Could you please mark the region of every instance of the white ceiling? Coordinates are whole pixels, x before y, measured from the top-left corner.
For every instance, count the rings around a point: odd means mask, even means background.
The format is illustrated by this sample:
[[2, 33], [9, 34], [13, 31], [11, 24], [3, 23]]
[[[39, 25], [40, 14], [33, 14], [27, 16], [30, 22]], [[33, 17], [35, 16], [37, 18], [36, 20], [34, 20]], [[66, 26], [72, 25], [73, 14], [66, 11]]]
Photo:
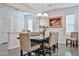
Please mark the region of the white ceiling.
[[[67, 8], [77, 6], [79, 5], [78, 3], [42, 3], [44, 4], [40, 3], [18, 3], [14, 4], [16, 3], [12, 3], [4, 4], [0, 3], [0, 15], [3, 14], [13, 14], [22, 15], [26, 15], [30, 12], [37, 14], [38, 12], [42, 12], [42, 4], [43, 6], [43, 11], [45, 12], [53, 10], [55, 10], [63, 8]], [[51, 6], [50, 7], [50, 5], [51, 5]], [[19, 10], [16, 10], [17, 9]], [[23, 12], [23, 10], [24, 10], [24, 11]]]
[[42, 7], [43, 5], [43, 10], [44, 12], [47, 11], [58, 9], [71, 7], [76, 6], [78, 6], [79, 4], [77, 3], [24, 3], [25, 6], [27, 6], [33, 10], [31, 11], [36, 11], [34, 12], [38, 11], [36, 12], [42, 12]]
[[19, 10], [16, 10], [16, 8], [14, 8], [2, 3], [0, 3], [0, 16], [3, 15], [20, 15], [18, 16], [22, 15], [26, 15], [28, 14]]

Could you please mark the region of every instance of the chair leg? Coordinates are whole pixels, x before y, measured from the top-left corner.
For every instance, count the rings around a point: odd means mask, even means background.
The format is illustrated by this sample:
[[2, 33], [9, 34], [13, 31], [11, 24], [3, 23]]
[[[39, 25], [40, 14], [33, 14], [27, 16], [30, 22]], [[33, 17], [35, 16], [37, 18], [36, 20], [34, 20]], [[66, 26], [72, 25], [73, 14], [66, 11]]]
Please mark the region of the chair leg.
[[36, 57], [38, 55], [37, 51], [36, 53]]
[[53, 50], [55, 54], [55, 45], [53, 45]]
[[72, 41], [73, 44], [72, 44], [74, 48], [75, 44], [74, 43], [76, 42]]
[[78, 41], [76, 41], [76, 45], [78, 49]]
[[66, 47], [67, 45], [67, 39], [66, 41]]
[[38, 49], [36, 53], [36, 56], [40, 56], [40, 50]]
[[49, 54], [51, 57], [51, 48], [49, 46]]
[[28, 52], [28, 56], [31, 56], [31, 52]]
[[38, 49], [38, 56], [40, 56], [40, 49]]
[[57, 50], [58, 48], [58, 42], [57, 44]]
[[36, 57], [38, 54], [38, 50], [35, 51]]
[[70, 44], [72, 46], [74, 46], [73, 42], [74, 43], [71, 39]]
[[23, 56], [23, 50], [20, 50], [21, 56]]

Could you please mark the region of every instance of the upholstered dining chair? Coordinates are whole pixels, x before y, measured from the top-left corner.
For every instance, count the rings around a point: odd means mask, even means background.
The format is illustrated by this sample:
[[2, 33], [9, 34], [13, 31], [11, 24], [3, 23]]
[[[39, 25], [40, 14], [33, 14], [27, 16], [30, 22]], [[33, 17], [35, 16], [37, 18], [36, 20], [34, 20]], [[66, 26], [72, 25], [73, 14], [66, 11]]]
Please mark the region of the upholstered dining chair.
[[70, 38], [67, 38], [66, 41], [66, 47], [69, 43], [67, 42], [70, 41], [72, 47], [73, 46], [74, 47], [75, 45], [78, 49], [78, 32], [71, 32], [71, 34]]
[[[55, 48], [59, 49], [58, 48], [58, 32], [51, 32], [50, 31], [49, 36], [48, 42], [45, 42], [45, 46], [47, 47], [49, 51], [49, 55], [51, 55], [51, 50], [53, 50], [55, 53]], [[54, 49], [52, 49], [52, 48], [53, 48]]]
[[20, 34], [19, 32], [20, 42], [20, 48], [21, 56], [23, 56], [23, 51], [25, 51], [29, 54], [27, 55], [31, 55], [31, 52], [40, 48], [40, 44], [38, 43], [31, 43], [30, 34], [29, 33], [21, 32]]

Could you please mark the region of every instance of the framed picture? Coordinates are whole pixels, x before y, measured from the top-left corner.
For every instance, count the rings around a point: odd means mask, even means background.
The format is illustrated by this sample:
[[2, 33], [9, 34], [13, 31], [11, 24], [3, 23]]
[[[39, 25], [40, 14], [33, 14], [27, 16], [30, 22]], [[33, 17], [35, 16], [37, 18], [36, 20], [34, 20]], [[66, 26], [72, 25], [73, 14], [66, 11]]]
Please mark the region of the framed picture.
[[49, 26], [52, 27], [60, 27], [58, 28], [62, 27], [62, 16], [58, 16], [60, 17], [54, 17], [49, 19]]

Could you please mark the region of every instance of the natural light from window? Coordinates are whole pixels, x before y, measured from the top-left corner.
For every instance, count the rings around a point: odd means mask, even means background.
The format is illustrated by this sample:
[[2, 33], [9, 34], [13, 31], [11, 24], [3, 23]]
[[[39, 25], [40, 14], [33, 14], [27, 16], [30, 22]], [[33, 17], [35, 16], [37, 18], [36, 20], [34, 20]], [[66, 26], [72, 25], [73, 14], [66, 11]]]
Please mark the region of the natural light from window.
[[75, 30], [75, 15], [67, 15], [66, 18], [66, 32], [74, 32]]

